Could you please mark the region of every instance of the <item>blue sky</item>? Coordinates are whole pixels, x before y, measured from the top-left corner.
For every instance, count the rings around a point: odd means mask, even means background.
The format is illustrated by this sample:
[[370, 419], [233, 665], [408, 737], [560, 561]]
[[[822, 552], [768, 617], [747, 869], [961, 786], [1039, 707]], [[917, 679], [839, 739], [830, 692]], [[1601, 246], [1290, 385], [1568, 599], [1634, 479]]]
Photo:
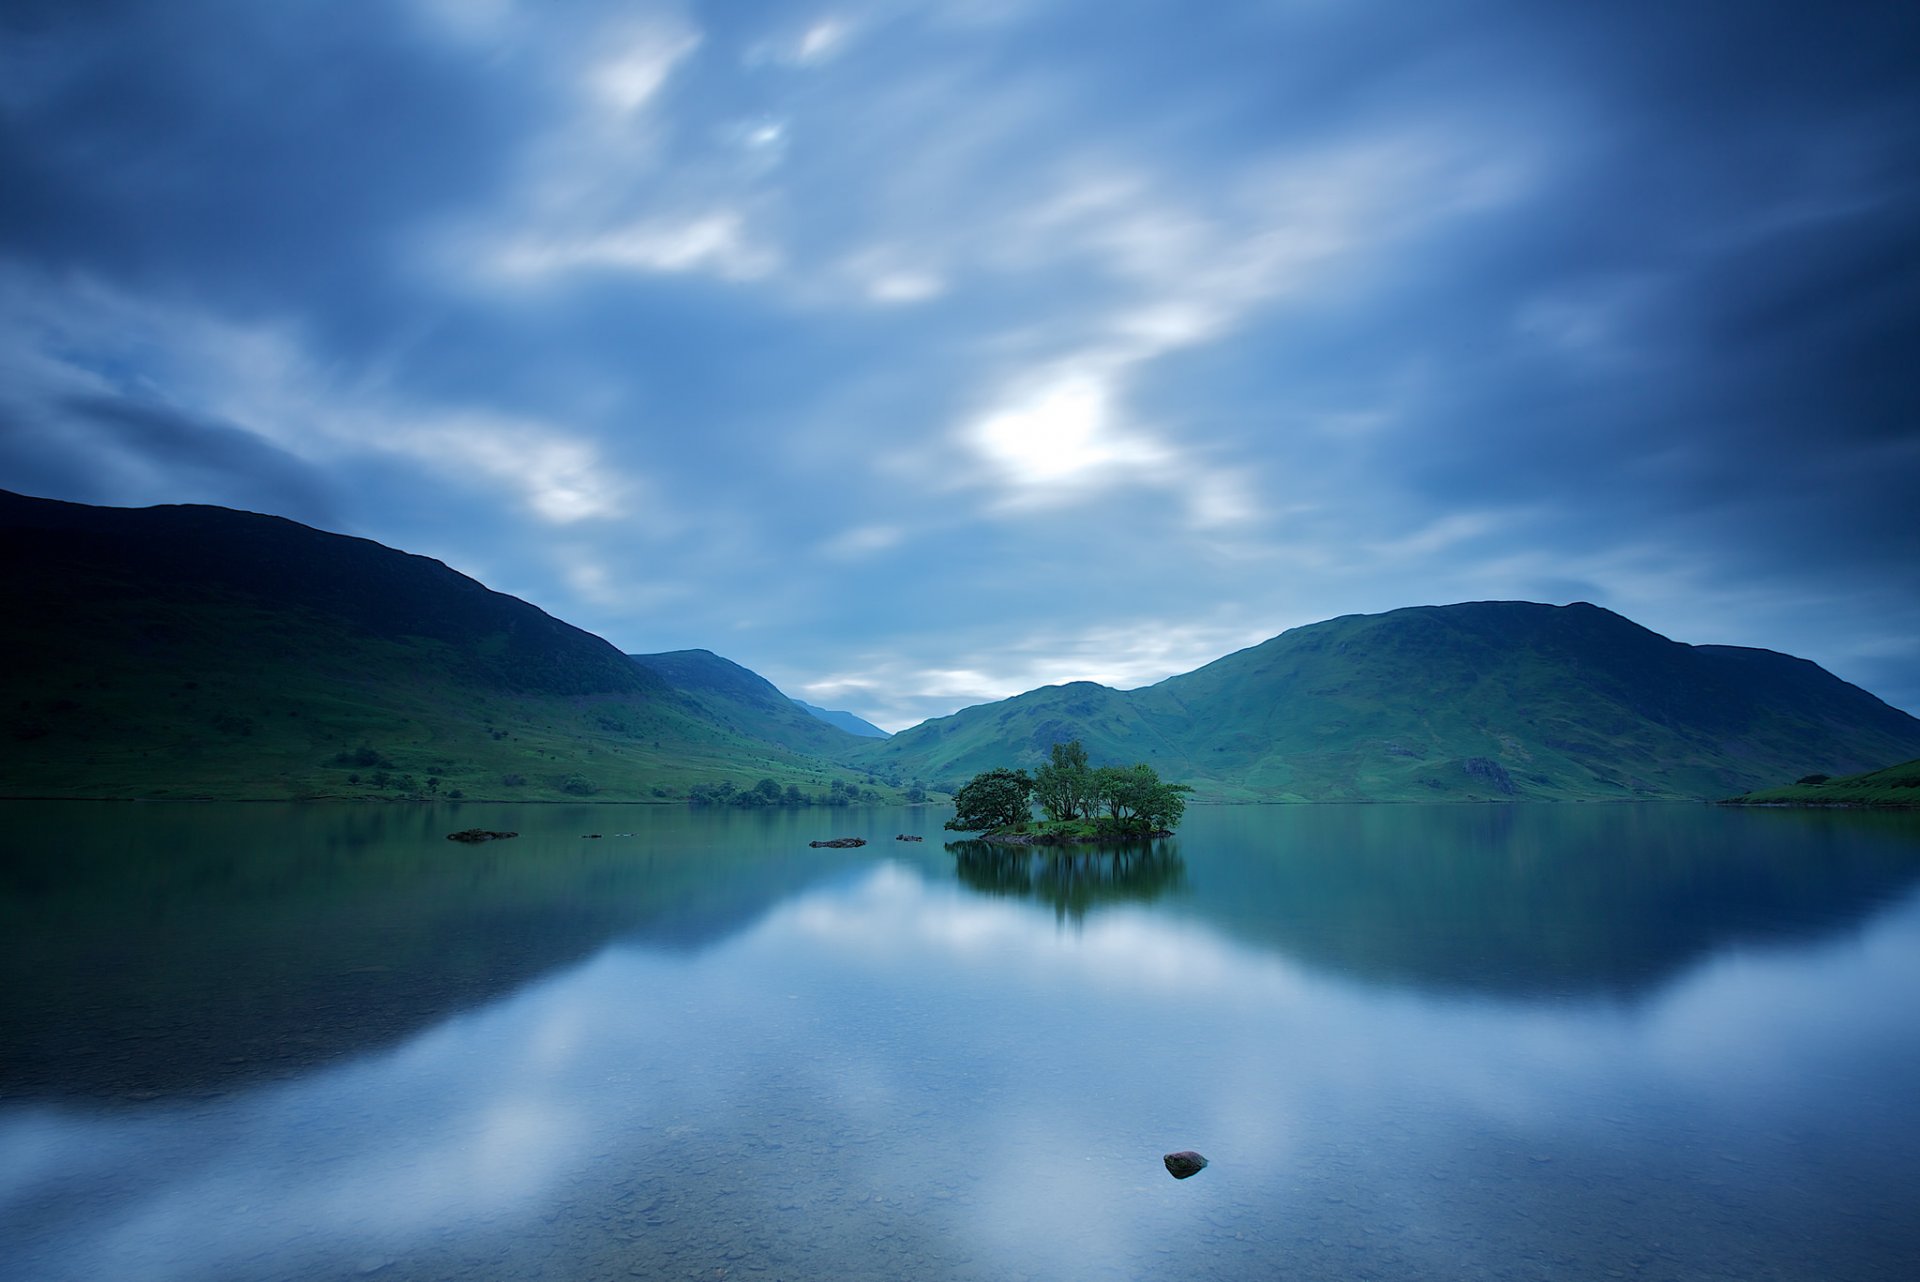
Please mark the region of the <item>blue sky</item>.
[[0, 486], [92, 503], [210, 502], [279, 514], [430, 555], [634, 651], [710, 647], [816, 704], [848, 708], [888, 727], [1068, 678], [1138, 686], [1326, 616], [1472, 599], [1593, 600], [1679, 640], [1759, 645], [1801, 654], [1916, 712], [1920, 707], [1920, 19], [1909, 3], [1547, 5], [1496, 0], [1057, 3], [633, 4], [476, 0], [85, 3], [14, 0], [0, 19]]

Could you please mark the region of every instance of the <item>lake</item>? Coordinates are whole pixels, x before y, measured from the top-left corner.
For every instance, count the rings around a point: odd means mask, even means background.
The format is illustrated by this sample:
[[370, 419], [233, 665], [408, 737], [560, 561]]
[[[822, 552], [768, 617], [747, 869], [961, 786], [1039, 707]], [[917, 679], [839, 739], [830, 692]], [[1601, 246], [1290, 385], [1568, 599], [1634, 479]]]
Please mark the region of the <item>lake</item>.
[[[938, 810], [719, 812], [653, 807], [0, 804], [0, 1274], [10, 1279], [921, 1279], [1912, 1279], [1920, 1262], [1920, 815], [1739, 811], [1687, 805], [1194, 807], [1175, 839], [1071, 860], [945, 841]], [[443, 836], [470, 826], [518, 830], [518, 839], [467, 848]], [[1191, 1180], [1170, 1179], [1160, 1156], [1185, 1148], [1211, 1161]], [[810, 849], [809, 838], [865, 836], [863, 849]]]

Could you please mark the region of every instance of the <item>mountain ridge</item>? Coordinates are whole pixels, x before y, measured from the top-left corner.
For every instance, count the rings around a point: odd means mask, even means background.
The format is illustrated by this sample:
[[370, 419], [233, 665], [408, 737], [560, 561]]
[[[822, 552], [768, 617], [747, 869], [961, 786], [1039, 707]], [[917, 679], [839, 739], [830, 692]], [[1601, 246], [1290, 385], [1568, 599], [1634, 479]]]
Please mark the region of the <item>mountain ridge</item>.
[[1845, 775], [1920, 756], [1920, 721], [1801, 658], [1759, 648], [1678, 643], [1593, 603], [1470, 602], [1340, 617], [1303, 626], [1150, 685], [1124, 691], [1085, 681], [1049, 686], [924, 722], [889, 739], [864, 738], [822, 720], [753, 671], [704, 649], [637, 656], [429, 559], [273, 516], [195, 505], [115, 510], [0, 493], [0, 588], [11, 605], [0, 630], [0, 794], [16, 796], [370, 797], [681, 800], [697, 785], [767, 779], [819, 796], [833, 778], [950, 790], [982, 768], [1038, 764], [1055, 742], [1080, 738], [1096, 762], [1145, 762], [1214, 801], [1714, 799], [1815, 772]]
[[703, 690], [681, 689], [601, 639], [425, 557], [268, 515], [200, 505], [102, 508], [0, 492], [0, 591], [10, 605], [0, 629], [0, 795], [53, 797], [678, 800], [694, 785], [770, 778], [821, 795], [839, 768], [817, 747], [794, 747], [793, 737], [855, 740], [772, 697], [794, 724], [759, 734], [714, 712]]
[[859, 737], [878, 739], [891, 738], [891, 733], [848, 711], [826, 709], [793, 697], [793, 702], [808, 713]]
[[1053, 741], [1079, 737], [1099, 761], [1141, 760], [1219, 800], [1708, 799], [1818, 767], [1842, 773], [1909, 756], [1920, 747], [1920, 721], [1802, 659], [1755, 647], [1685, 646], [1592, 603], [1469, 602], [1339, 617], [1294, 629], [1158, 683], [1123, 691], [1084, 681], [1046, 687], [925, 722], [868, 751], [865, 758], [945, 784], [992, 765], [1037, 765]]

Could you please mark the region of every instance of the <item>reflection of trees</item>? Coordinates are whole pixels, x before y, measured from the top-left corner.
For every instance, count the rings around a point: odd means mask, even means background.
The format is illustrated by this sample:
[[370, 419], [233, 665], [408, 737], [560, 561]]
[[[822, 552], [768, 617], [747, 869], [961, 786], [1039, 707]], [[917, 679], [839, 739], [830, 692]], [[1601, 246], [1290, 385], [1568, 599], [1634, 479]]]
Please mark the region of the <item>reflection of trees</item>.
[[946, 849], [954, 855], [959, 882], [978, 892], [999, 897], [1033, 899], [1052, 904], [1058, 919], [1072, 918], [1078, 923], [1095, 906], [1123, 902], [1148, 903], [1185, 886], [1185, 864], [1174, 845], [1166, 841], [1054, 846], [1021, 846], [971, 840], [946, 843]]

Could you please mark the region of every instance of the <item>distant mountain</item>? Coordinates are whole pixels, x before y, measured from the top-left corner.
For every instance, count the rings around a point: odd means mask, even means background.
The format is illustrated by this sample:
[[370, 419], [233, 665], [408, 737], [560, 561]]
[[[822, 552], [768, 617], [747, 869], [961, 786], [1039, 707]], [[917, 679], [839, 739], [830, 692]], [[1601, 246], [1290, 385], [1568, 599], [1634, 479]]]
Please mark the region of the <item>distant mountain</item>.
[[0, 795], [144, 797], [444, 796], [626, 800], [682, 795], [694, 783], [767, 777], [822, 792], [832, 771], [813, 739], [860, 742], [806, 716], [773, 691], [769, 725], [718, 715], [705, 688], [683, 690], [600, 639], [426, 558], [273, 517], [202, 506], [112, 509], [0, 494]]
[[1155, 685], [1125, 692], [1086, 682], [1045, 688], [922, 723], [867, 751], [866, 760], [944, 788], [992, 765], [1037, 765], [1053, 742], [1079, 737], [1097, 763], [1143, 761], [1215, 798], [1275, 800], [1564, 799], [1713, 798], [1817, 770], [1844, 773], [1920, 753], [1920, 721], [1803, 660], [1765, 650], [1678, 644], [1598, 606], [1483, 602], [1339, 618], [1297, 629]]
[[792, 749], [838, 758], [859, 745], [856, 736], [806, 711], [759, 674], [703, 648], [670, 652], [627, 656], [637, 667], [663, 680], [712, 719], [742, 734], [778, 743]]
[[889, 732], [849, 712], [824, 709], [796, 698], [791, 701], [810, 714], [853, 735], [868, 738], [885, 739], [891, 737]]

